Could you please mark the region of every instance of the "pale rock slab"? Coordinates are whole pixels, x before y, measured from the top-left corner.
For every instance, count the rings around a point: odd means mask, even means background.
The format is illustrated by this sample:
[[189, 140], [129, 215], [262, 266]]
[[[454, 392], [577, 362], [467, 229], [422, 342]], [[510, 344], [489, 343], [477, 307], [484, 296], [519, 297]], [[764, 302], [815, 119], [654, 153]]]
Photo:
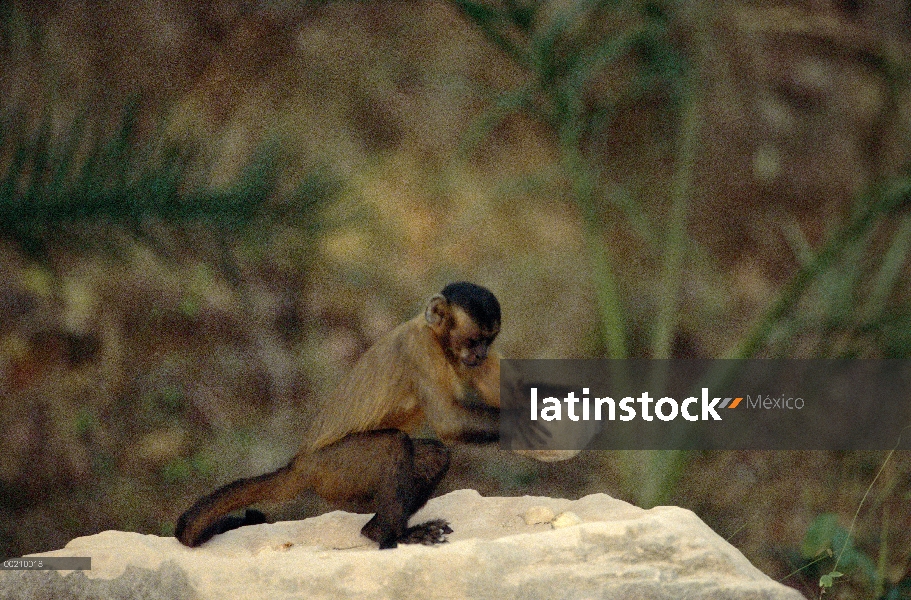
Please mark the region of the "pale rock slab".
[[[669, 506], [644, 510], [600, 493], [574, 501], [542, 497], [486, 498], [471, 490], [462, 490], [432, 500], [411, 522], [445, 517], [454, 528], [448, 543], [436, 546], [405, 546], [381, 552], [358, 532], [370, 516], [336, 512], [305, 520], [245, 527], [219, 536], [196, 549], [185, 548], [174, 539], [112, 530], [72, 540], [65, 548], [38, 556], [92, 556], [91, 572], [0, 571], [0, 598], [226, 599], [369, 598], [566, 598], [799, 600], [801, 594], [771, 580], [688, 510]], [[548, 521], [526, 518], [530, 511], [540, 513], [544, 508], [553, 515], [570, 514], [574, 517], [558, 529]]]

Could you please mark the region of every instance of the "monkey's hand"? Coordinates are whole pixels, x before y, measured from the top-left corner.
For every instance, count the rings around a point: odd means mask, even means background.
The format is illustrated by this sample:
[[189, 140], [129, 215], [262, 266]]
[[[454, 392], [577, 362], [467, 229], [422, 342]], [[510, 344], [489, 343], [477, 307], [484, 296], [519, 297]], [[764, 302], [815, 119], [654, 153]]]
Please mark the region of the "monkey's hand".
[[524, 427], [520, 427], [519, 432], [519, 437], [523, 440], [524, 444], [531, 446], [546, 446], [553, 435], [542, 421], [528, 421]]
[[445, 536], [453, 531], [447, 522], [441, 519], [437, 519], [416, 525], [408, 528], [402, 538], [398, 540], [399, 543], [412, 544], [434, 545], [447, 542]]

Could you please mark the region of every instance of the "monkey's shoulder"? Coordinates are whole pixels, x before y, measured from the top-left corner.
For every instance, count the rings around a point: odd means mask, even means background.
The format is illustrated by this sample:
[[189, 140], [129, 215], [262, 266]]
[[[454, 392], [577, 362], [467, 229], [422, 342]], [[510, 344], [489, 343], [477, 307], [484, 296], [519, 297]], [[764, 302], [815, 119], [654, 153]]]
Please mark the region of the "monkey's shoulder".
[[408, 431], [416, 427], [424, 419], [425, 389], [418, 382], [433, 378], [433, 369], [426, 363], [435, 361], [429, 354], [430, 346], [429, 332], [417, 318], [400, 325], [382, 337], [363, 354], [332, 394], [323, 401], [310, 428], [310, 438], [316, 448], [328, 445], [350, 433], [390, 428]]

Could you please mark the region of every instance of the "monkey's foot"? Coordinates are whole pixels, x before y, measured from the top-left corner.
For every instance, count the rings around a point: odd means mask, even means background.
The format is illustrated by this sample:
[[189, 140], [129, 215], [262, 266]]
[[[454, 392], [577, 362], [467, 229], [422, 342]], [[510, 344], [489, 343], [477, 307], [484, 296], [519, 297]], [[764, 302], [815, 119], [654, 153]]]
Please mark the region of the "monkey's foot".
[[441, 519], [437, 519], [413, 526], [408, 528], [402, 538], [398, 539], [399, 543], [431, 545], [443, 543], [447, 542], [445, 535], [454, 532], [447, 522]]

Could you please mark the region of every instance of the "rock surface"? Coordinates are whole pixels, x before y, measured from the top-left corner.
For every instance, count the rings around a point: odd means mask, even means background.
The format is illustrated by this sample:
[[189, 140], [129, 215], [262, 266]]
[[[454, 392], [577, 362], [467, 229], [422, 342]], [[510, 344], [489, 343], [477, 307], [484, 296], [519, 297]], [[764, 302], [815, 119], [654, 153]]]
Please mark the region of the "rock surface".
[[[484, 498], [471, 490], [462, 490], [432, 500], [411, 522], [436, 518], [448, 519], [454, 530], [446, 544], [435, 546], [405, 546], [381, 552], [358, 532], [369, 516], [335, 512], [304, 520], [246, 527], [223, 534], [194, 550], [181, 546], [175, 539], [115, 531], [74, 539], [63, 549], [38, 556], [91, 556], [91, 572], [0, 571], [0, 598], [177, 598], [181, 599], [268, 598], [487, 598], [766, 599], [797, 600], [801, 594], [771, 580], [688, 510], [668, 506], [644, 510], [600, 493], [574, 501], [538, 497]], [[529, 514], [574, 515], [571, 524], [554, 529], [553, 522], [526, 523]]]

